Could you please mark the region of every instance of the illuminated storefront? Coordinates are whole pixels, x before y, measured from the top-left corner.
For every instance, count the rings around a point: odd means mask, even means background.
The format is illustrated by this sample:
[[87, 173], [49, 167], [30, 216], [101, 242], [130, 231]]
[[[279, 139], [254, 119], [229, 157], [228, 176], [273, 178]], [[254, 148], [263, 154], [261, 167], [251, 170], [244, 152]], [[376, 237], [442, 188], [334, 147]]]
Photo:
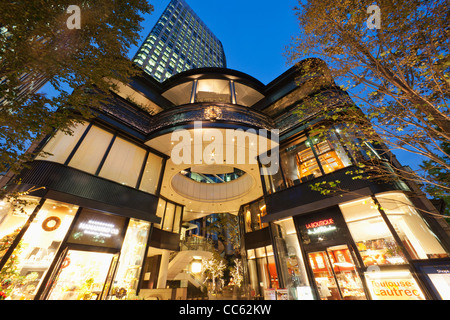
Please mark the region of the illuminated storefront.
[[[382, 184], [365, 179], [353, 179], [351, 174], [360, 158], [387, 163], [374, 146], [358, 137], [343, 134], [341, 124], [325, 124], [325, 135], [314, 134], [314, 126], [323, 126], [315, 117], [319, 105], [331, 109], [338, 104], [352, 104], [345, 92], [336, 87], [323, 62], [317, 59], [308, 59], [266, 85], [248, 75], [230, 69], [204, 68], [183, 72], [162, 83], [146, 76], [133, 78], [132, 84], [119, 84], [120, 90], [98, 112], [97, 118], [75, 124], [71, 136], [58, 131], [38, 142], [36, 151], [42, 151], [16, 178], [22, 182], [17, 186], [12, 179], [1, 185], [22, 195], [11, 204], [5, 199], [0, 201], [0, 296], [7, 299], [47, 299], [51, 300], [132, 299], [136, 297], [178, 299], [190, 297], [187, 283], [201, 284], [201, 261], [211, 255], [212, 248], [235, 253], [234, 249], [219, 243], [217, 235], [210, 238], [204, 228], [224, 212], [238, 217], [238, 256], [243, 262], [242, 288], [238, 289], [248, 299], [334, 300], [449, 299], [449, 239], [441, 220], [423, 212], [435, 212], [428, 199], [416, 195], [410, 186], [396, 178]], [[178, 143], [171, 133], [185, 132], [190, 150], [195, 150], [197, 136], [213, 145], [212, 133], [224, 134], [228, 130], [254, 131], [253, 141], [275, 142], [279, 152], [271, 165], [253, 160], [243, 163], [177, 163], [171, 155]], [[322, 194], [312, 187], [338, 180], [347, 194]], [[249, 137], [236, 147], [236, 158], [256, 149]], [[303, 119], [295, 112], [299, 102], [310, 104], [311, 114]], [[280, 130], [276, 139], [256, 132]], [[223, 141], [224, 150], [238, 143], [234, 140]], [[208, 152], [211, 161], [219, 156], [217, 152]], [[321, 92], [316, 92], [312, 83], [318, 81]], [[272, 165], [279, 165], [279, 170], [269, 173]], [[189, 242], [188, 236], [194, 234], [196, 240]], [[357, 146], [350, 150], [347, 141]]]
[[[52, 200], [29, 198], [22, 198], [28, 202], [24, 212], [11, 208], [5, 214], [0, 236], [3, 241], [9, 237], [11, 245], [16, 240], [15, 249], [6, 256], [8, 249], [2, 241], [2, 258], [6, 258], [2, 273], [3, 279], [8, 278], [8, 283], [2, 282], [2, 291], [12, 300], [46, 299], [55, 300], [76, 300], [115, 299], [135, 295], [138, 288], [141, 267], [150, 229], [150, 223], [144, 221], [116, 216]], [[19, 234], [22, 229], [27, 229], [23, 234]]]

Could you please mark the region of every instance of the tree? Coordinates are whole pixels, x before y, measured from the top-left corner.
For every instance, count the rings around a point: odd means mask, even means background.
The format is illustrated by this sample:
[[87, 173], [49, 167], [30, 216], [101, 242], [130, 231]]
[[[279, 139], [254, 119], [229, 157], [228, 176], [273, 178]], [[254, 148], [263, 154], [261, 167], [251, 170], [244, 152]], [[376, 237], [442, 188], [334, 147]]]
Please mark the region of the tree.
[[223, 285], [223, 280], [224, 272], [227, 267], [224, 259], [220, 255], [217, 251], [214, 251], [212, 256], [210, 259], [206, 259], [202, 260], [202, 267], [203, 273], [205, 277], [205, 282], [212, 282], [212, 292], [217, 294], [219, 287], [218, 289], [217, 282]]
[[240, 247], [240, 233], [238, 217], [229, 213], [219, 213], [214, 215], [216, 219], [212, 219], [211, 223], [207, 225], [205, 229], [207, 233], [217, 234], [219, 240], [223, 242], [225, 246], [230, 245], [234, 250], [238, 250]]
[[[401, 1], [381, 0], [376, 2], [378, 6], [369, 8], [373, 1], [318, 1], [299, 1], [299, 6], [294, 9], [298, 19], [300, 29], [286, 53], [291, 63], [310, 57], [318, 57], [326, 62], [340, 87], [349, 93], [356, 105], [344, 105], [333, 110], [323, 110], [322, 116], [325, 122], [341, 123], [343, 141], [349, 149], [361, 147], [351, 137], [362, 137], [364, 141], [381, 148], [376, 148], [385, 160], [394, 160], [392, 154], [381, 147], [386, 145], [391, 151], [402, 150], [438, 166], [442, 172], [450, 170], [450, 162], [442, 160], [449, 158], [449, 150], [442, 144], [450, 140], [450, 117], [448, 99], [450, 92], [449, 20], [450, 16], [449, 3], [445, 1]], [[391, 180], [394, 173], [407, 181], [419, 182], [432, 186], [444, 196], [449, 196], [448, 175], [430, 175], [420, 169], [412, 172], [401, 166], [391, 166], [372, 157], [368, 160], [358, 160], [361, 172], [371, 171], [367, 178]], [[327, 125], [315, 127], [319, 134], [327, 134]], [[380, 22], [379, 28], [368, 29]], [[306, 113], [310, 110], [299, 110]]]
[[[422, 162], [421, 168], [424, 169], [427, 175], [427, 179], [431, 181], [436, 181], [445, 183], [450, 186], [450, 170], [439, 164], [431, 161], [427, 160]], [[425, 191], [431, 196], [437, 199], [442, 199], [445, 204], [444, 214], [449, 218], [445, 219], [450, 223], [450, 195], [434, 184], [426, 184], [424, 187]], [[450, 142], [445, 142], [440, 146], [448, 155], [450, 152]], [[450, 164], [450, 157], [442, 157], [440, 161]]]
[[[32, 142], [37, 141], [50, 134], [57, 128], [69, 134], [71, 126], [82, 118], [88, 119], [94, 115], [93, 111], [108, 99], [109, 92], [116, 87], [110, 79], [116, 79], [127, 84], [129, 78], [138, 72], [130, 60], [125, 58], [130, 47], [138, 44], [140, 24], [143, 20], [143, 14], [150, 13], [154, 8], [144, 0], [97, 0], [93, 1], [37, 0], [29, 1], [1, 1], [0, 7], [0, 100], [4, 100], [0, 106], [0, 172], [16, 173], [23, 169], [25, 163], [34, 157]], [[35, 78], [43, 77], [47, 79], [58, 94], [53, 98], [37, 93], [25, 96], [19, 96], [21, 78], [25, 73]], [[79, 8], [79, 30], [74, 22], [76, 11], [67, 11], [70, 6]], [[96, 94], [91, 94], [94, 87]]]

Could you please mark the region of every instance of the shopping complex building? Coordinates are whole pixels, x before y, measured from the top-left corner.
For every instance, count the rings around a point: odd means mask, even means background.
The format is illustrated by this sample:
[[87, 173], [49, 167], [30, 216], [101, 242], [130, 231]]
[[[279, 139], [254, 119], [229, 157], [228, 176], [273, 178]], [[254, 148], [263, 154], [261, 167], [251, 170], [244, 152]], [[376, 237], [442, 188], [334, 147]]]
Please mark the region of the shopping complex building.
[[[187, 299], [202, 291], [201, 262], [211, 257], [217, 246], [213, 238], [203, 237], [203, 222], [220, 213], [229, 213], [239, 221], [239, 257], [243, 266], [243, 281], [239, 292], [242, 299], [261, 299], [280, 296], [295, 300], [308, 299], [450, 299], [448, 223], [434, 214], [439, 213], [414, 184], [396, 178], [384, 182], [353, 178], [351, 174], [359, 157], [384, 157], [358, 134], [340, 136], [339, 123], [329, 124], [326, 136], [315, 136], [311, 130], [321, 124], [321, 111], [325, 106], [328, 110], [353, 103], [346, 92], [336, 86], [325, 64], [320, 59], [306, 59], [266, 85], [247, 74], [226, 68], [201, 68], [178, 73], [162, 83], [147, 74], [131, 79], [130, 84], [121, 84], [108, 103], [95, 111], [95, 118], [76, 124], [71, 136], [58, 131], [35, 144], [36, 158], [12, 179], [2, 178], [1, 183], [11, 192], [19, 192], [24, 206], [14, 206], [5, 200], [0, 203], [1, 290], [7, 299], [125, 299], [136, 296], [147, 299]], [[347, 192], [323, 194], [310, 188], [312, 184], [338, 180]], [[345, 149], [345, 139], [354, 139], [360, 150]], [[301, 116], [296, 109], [310, 105], [310, 114]], [[400, 166], [395, 160], [390, 165]]]

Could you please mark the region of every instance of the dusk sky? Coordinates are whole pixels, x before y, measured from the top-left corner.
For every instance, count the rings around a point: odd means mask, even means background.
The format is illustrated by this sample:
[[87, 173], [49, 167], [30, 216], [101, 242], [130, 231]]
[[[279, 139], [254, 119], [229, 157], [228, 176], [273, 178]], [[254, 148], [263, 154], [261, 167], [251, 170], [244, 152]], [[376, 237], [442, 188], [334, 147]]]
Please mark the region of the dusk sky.
[[[287, 59], [282, 55], [285, 51], [285, 46], [289, 45], [291, 38], [298, 30], [296, 19], [293, 9], [298, 2], [294, 0], [283, 0], [279, 3], [266, 0], [229, 0], [225, 1], [213, 0], [185, 0], [189, 5], [219, 39], [223, 45], [227, 61], [227, 67], [246, 73], [267, 84], [289, 68], [286, 64]], [[154, 7], [154, 12], [150, 15], [146, 15], [141, 34], [141, 42], [144, 40], [171, 0], [149, 0]], [[134, 47], [130, 49], [129, 58], [133, 57], [138, 48]]]

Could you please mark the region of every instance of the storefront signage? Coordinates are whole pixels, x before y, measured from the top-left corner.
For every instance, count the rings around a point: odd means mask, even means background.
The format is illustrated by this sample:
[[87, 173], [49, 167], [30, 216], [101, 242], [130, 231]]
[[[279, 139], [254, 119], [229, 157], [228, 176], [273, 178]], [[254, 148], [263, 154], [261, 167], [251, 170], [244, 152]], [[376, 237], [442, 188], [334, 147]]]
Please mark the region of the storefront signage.
[[69, 237], [68, 242], [76, 244], [106, 247], [111, 248], [120, 248], [123, 238], [123, 230], [126, 220], [124, 217], [117, 216], [101, 213], [93, 210], [83, 209]]
[[79, 229], [83, 230], [85, 234], [104, 237], [109, 238], [112, 236], [117, 235], [119, 234], [119, 230], [114, 224], [97, 221], [93, 220], [90, 220], [84, 223], [80, 223], [79, 228]]
[[328, 232], [336, 230], [336, 227], [333, 219], [332, 218], [313, 222], [306, 225], [306, 229], [308, 230], [308, 234], [315, 234]]
[[368, 277], [368, 282], [369, 289], [374, 300], [423, 300], [424, 298], [422, 293], [415, 280], [411, 278], [400, 278], [382, 277], [379, 279]]

